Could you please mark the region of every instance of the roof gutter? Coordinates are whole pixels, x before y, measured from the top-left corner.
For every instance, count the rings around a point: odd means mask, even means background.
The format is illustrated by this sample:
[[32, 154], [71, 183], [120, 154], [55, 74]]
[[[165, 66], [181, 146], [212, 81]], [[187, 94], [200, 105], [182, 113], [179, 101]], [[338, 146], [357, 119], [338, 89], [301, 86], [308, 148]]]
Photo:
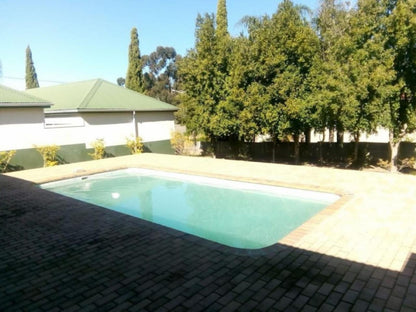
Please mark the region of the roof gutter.
[[55, 110], [51, 109], [49, 110], [45, 110], [45, 114], [52, 114], [69, 113], [76, 113], [79, 111], [76, 109], [71, 109]]
[[5, 102], [7, 103], [1, 102], [0, 103], [0, 107], [3, 108], [8, 108], [27, 107], [50, 107], [54, 104], [48, 103], [13, 103]]
[[175, 107], [176, 108], [171, 108], [167, 109], [163, 108], [164, 109], [143, 109], [139, 110], [135, 109], [113, 108], [105, 109], [93, 109], [95, 108], [87, 109], [77, 109], [78, 112], [123, 112], [131, 112], [135, 111], [140, 112], [161, 112], [166, 111], [166, 112], [171, 111], [175, 111], [179, 110]]
[[178, 110], [178, 108], [174, 107], [175, 108], [163, 109], [151, 109], [147, 110], [145, 109], [141, 110], [127, 109], [120, 109], [116, 108], [106, 109], [69, 109], [55, 110], [53, 109], [47, 110], [44, 112], [48, 114], [65, 113], [95, 113], [102, 112], [100, 113], [119, 112], [173, 112]]

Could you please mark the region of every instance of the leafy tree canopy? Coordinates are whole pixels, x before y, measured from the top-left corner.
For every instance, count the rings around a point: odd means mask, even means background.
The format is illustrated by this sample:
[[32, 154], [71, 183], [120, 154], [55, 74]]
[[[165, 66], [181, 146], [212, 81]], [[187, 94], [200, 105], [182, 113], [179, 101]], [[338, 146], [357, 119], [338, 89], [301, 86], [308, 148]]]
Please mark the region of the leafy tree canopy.
[[391, 144], [403, 140], [404, 134], [416, 128], [416, 0], [358, 0], [355, 6], [341, 0], [322, 0], [317, 16], [312, 19], [312, 24], [304, 16], [304, 8], [295, 5], [289, 0], [283, 0], [278, 7], [277, 12], [271, 16], [255, 17], [243, 17], [242, 22], [246, 27], [246, 31], [234, 39], [228, 34], [225, 1], [218, 0], [216, 19], [213, 14], [197, 15], [195, 47], [179, 62], [178, 79], [183, 89], [178, 119], [185, 124], [190, 132], [204, 134], [211, 140], [239, 138], [252, 141], [257, 134], [269, 134], [274, 141], [291, 139], [297, 144], [301, 135], [307, 135], [311, 128], [322, 132], [326, 129], [335, 130], [340, 134], [347, 130], [352, 136], [358, 144], [361, 132], [373, 133], [382, 125], [391, 130]]
[[174, 104], [178, 103], [176, 90], [178, 87], [176, 80], [177, 80], [177, 61], [182, 57], [177, 54], [174, 48], [170, 47], [165, 47], [159, 46], [156, 50], [149, 55], [142, 56], [144, 75], [144, 86], [146, 94], [159, 99], [168, 103]]

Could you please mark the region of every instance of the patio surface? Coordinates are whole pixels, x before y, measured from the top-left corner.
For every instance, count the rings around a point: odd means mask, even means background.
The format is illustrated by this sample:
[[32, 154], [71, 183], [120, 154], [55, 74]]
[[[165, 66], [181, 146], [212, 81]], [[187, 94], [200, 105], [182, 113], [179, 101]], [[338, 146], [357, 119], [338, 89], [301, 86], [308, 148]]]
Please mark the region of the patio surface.
[[[0, 311], [317, 311], [416, 311], [416, 177], [397, 174], [366, 172], [201, 158], [150, 154], [143, 154], [18, 172], [0, 176]], [[190, 173], [238, 180], [332, 192], [342, 195], [340, 200], [323, 211], [271, 247], [252, 252], [230, 248], [135, 218], [68, 198], [39, 189], [33, 184], [127, 167], [138, 167]]]

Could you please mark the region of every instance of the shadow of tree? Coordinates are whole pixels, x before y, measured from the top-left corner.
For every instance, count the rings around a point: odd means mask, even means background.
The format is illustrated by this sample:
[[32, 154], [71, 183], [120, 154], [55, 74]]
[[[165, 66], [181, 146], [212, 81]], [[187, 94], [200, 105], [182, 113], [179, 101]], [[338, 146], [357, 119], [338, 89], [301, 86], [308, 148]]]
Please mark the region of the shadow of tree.
[[115, 155], [111, 153], [109, 153], [105, 151], [104, 154], [103, 158], [111, 158], [115, 157]]
[[11, 172], [23, 170], [26, 169], [23, 166], [19, 165], [8, 164], [5, 172]]
[[63, 156], [62, 156], [58, 154], [57, 153], [56, 159], [59, 165], [66, 164], [70, 163], [66, 161]]

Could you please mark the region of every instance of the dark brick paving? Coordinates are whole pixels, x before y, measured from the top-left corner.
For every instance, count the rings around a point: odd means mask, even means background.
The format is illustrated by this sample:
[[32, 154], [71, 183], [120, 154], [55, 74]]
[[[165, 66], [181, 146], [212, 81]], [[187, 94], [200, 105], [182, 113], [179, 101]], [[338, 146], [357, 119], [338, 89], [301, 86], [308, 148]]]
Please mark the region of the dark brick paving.
[[44, 191], [27, 182], [0, 175], [0, 311], [416, 311], [416, 254], [412, 255], [402, 272], [391, 271], [277, 244], [262, 251], [251, 252], [229, 248], [128, 216]]

